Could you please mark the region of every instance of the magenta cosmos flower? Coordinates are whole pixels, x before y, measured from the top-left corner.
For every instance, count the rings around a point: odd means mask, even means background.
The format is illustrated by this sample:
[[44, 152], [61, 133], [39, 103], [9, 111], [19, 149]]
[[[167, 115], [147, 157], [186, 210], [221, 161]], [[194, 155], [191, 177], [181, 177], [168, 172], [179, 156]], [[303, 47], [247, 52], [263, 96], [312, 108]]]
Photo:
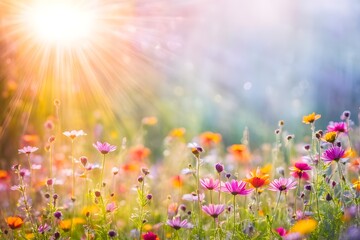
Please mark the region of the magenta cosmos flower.
[[172, 220], [168, 220], [167, 223], [168, 225], [176, 230], [179, 230], [181, 228], [185, 228], [189, 229], [193, 228], [193, 225], [190, 223], [189, 223], [187, 219], [185, 219], [181, 221], [181, 219], [178, 215], [176, 218], [175, 216]]
[[306, 171], [313, 169], [307, 163], [303, 162], [296, 162], [294, 165], [294, 167], [289, 168], [291, 171], [291, 175], [296, 178], [304, 179], [305, 180], [309, 180], [310, 176], [309, 175]]
[[215, 180], [212, 178], [203, 178], [205, 179], [200, 179], [200, 182], [203, 187], [209, 190], [215, 190], [213, 189], [217, 190], [218, 189], [220, 184], [219, 180]]
[[327, 130], [330, 132], [347, 133], [348, 131], [348, 130], [347, 126], [345, 122], [332, 122], [327, 126]]
[[336, 146], [334, 146], [328, 149], [323, 153], [321, 157], [324, 161], [325, 163], [329, 163], [333, 161], [334, 161], [338, 162], [340, 159], [344, 157], [345, 151], [345, 150], [340, 147]]
[[63, 132], [64, 135], [68, 137], [72, 140], [74, 140], [76, 137], [88, 135], [82, 130], [73, 130], [71, 131], [67, 131]]
[[21, 154], [21, 153], [29, 155], [30, 154], [38, 150], [38, 148], [36, 147], [26, 146], [21, 149], [18, 149], [18, 153]]
[[214, 218], [217, 218], [225, 209], [225, 205], [221, 204], [217, 205], [218, 204], [210, 204], [207, 206], [202, 206], [202, 210], [210, 216]]
[[94, 143], [93, 145], [99, 152], [103, 154], [108, 154], [106, 153], [112, 152], [116, 150], [116, 146], [110, 145], [110, 144], [106, 142], [102, 143], [98, 141], [97, 140], [96, 144]]
[[225, 191], [230, 193], [233, 195], [238, 195], [238, 194], [242, 195], [246, 195], [252, 192], [254, 190], [252, 189], [246, 189], [246, 183], [242, 181], [238, 181], [233, 179], [231, 182], [226, 182], [225, 185]]
[[159, 239], [157, 235], [152, 232], [148, 232], [144, 234], [143, 233], [142, 238], [144, 240], [157, 240]]
[[291, 178], [288, 178], [290, 179], [280, 177], [279, 179], [275, 179], [268, 185], [271, 187], [267, 188], [271, 191], [276, 191], [283, 192], [284, 190], [285, 194], [288, 190], [292, 189], [295, 189], [297, 184], [295, 180]]

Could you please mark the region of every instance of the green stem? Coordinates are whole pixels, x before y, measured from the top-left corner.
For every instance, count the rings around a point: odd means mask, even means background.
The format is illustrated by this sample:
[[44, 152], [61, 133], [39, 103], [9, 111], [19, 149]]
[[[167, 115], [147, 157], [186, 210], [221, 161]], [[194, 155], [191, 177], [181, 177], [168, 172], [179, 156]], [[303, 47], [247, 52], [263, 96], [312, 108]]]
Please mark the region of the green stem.
[[140, 232], [139, 236], [139, 240], [141, 240], [142, 234], [143, 219], [143, 206], [144, 208], [142, 201], [142, 200], [144, 196], [144, 185], [145, 179], [144, 179], [141, 184], [141, 189], [140, 187], [141, 194], [140, 192], [141, 196], [141, 200], [139, 201], [140, 205], [140, 212], [139, 217], [140, 215], [139, 234]]
[[33, 171], [30, 159], [30, 154], [27, 154], [27, 159], [29, 167], [30, 172], [29, 183], [29, 193], [31, 197], [32, 194], [32, 181]]
[[340, 201], [341, 205], [345, 204], [343, 202], [343, 186], [342, 182], [344, 178], [342, 172], [340, 164], [340, 162], [337, 162], [338, 171], [339, 175], [340, 191]]
[[235, 237], [236, 225], [236, 197], [235, 199], [236, 195], [233, 195], [233, 208], [234, 206], [233, 213], [233, 222], [234, 220], [233, 229], [233, 238]]
[[103, 154], [102, 167], [101, 173], [101, 177], [100, 182], [101, 186], [103, 186], [103, 179], [105, 164], [105, 154]]
[[198, 233], [200, 239], [201, 231], [201, 209], [200, 192], [200, 157], [196, 157], [196, 175], [197, 187], [198, 205], [198, 227], [199, 231]]
[[219, 178], [219, 182], [218, 197], [218, 204], [222, 203], [221, 202], [221, 175], [219, 172], [218, 180]]
[[280, 199], [281, 196], [281, 192], [279, 192], [279, 194], [276, 205], [274, 211], [273, 215], [272, 220], [276, 217], [276, 213]]
[[318, 142], [318, 161], [319, 161], [316, 165], [315, 171], [316, 169], [315, 188], [314, 186], [316, 200], [317, 214], [320, 222], [321, 218], [319, 206], [319, 198], [318, 194], [319, 195], [318, 187], [319, 179], [318, 181], [319, 172], [318, 165], [320, 164], [321, 150], [320, 139]]

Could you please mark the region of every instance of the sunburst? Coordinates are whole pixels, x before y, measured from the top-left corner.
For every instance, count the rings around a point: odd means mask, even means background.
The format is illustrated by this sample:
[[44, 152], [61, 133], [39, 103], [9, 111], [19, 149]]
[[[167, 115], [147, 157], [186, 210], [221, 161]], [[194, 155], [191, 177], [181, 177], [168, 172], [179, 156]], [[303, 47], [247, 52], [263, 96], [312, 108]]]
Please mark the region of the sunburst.
[[138, 114], [136, 106], [141, 102], [151, 102], [152, 95], [150, 86], [156, 87], [155, 79], [159, 79], [161, 75], [152, 65], [153, 59], [140, 48], [144, 43], [140, 38], [157, 40], [146, 42], [146, 47], [156, 49], [163, 33], [159, 30], [149, 30], [146, 26], [147, 18], [136, 13], [135, 9], [140, 8], [132, 1], [98, 1], [94, 0], [72, 1], [9, 1], [2, 2], [3, 15], [2, 38], [6, 44], [5, 58], [15, 62], [16, 80], [18, 87], [8, 107], [14, 114], [7, 114], [2, 123], [3, 130], [16, 113], [14, 109], [20, 109], [27, 119], [32, 116], [45, 116], [53, 113], [53, 99], [61, 99], [62, 116], [68, 116], [70, 121], [64, 125], [77, 124], [73, 120], [82, 121], [97, 109], [111, 121], [129, 119], [126, 115]]

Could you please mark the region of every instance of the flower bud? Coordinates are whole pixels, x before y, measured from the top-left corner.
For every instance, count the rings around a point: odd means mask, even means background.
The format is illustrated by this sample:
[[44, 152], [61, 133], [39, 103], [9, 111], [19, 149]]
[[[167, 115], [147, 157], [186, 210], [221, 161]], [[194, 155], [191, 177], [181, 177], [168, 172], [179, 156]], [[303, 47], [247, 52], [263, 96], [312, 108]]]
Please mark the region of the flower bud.
[[85, 156], [81, 156], [80, 159], [80, 161], [84, 167], [85, 167], [88, 161], [88, 158]]
[[53, 180], [54, 179], [50, 178], [46, 180], [48, 181], [45, 183], [49, 186], [52, 186], [53, 184]]
[[326, 197], [326, 201], [331, 201], [333, 199], [331, 195], [329, 194], [331, 193], [327, 193]]
[[219, 173], [223, 172], [224, 168], [225, 167], [221, 164], [219, 163], [218, 162], [215, 166], [216, 171]]
[[95, 192], [95, 196], [97, 197], [101, 197], [101, 192], [97, 190]]

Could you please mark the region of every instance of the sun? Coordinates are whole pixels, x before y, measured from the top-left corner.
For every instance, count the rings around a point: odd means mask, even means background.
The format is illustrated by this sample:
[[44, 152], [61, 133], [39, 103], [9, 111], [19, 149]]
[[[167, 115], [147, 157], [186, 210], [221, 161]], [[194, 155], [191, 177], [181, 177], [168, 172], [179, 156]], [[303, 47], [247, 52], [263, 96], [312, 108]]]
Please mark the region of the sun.
[[79, 43], [90, 37], [96, 23], [96, 16], [95, 12], [85, 8], [81, 5], [77, 5], [73, 2], [65, 1], [39, 1], [28, 7], [24, 14], [24, 19], [28, 25], [28, 28], [40, 42], [44, 42], [52, 44], [63, 45], [70, 45]]

